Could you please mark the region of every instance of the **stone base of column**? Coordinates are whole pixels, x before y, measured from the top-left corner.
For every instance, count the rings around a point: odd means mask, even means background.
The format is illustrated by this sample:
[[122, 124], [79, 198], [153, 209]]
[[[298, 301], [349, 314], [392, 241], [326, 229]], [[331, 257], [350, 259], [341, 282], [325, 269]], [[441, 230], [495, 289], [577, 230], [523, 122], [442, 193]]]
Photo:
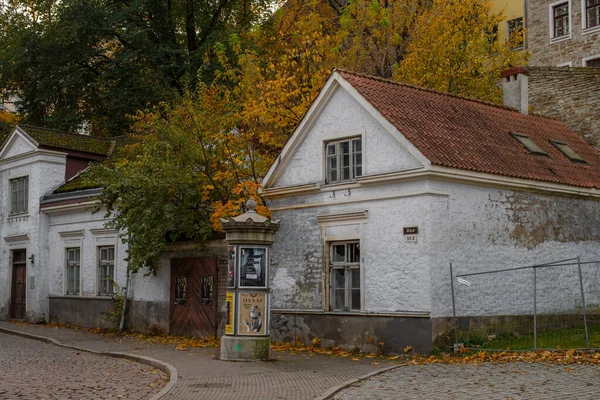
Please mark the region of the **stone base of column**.
[[270, 337], [251, 337], [229, 336], [224, 335], [221, 339], [220, 356], [220, 360], [231, 361], [268, 361], [270, 358]]

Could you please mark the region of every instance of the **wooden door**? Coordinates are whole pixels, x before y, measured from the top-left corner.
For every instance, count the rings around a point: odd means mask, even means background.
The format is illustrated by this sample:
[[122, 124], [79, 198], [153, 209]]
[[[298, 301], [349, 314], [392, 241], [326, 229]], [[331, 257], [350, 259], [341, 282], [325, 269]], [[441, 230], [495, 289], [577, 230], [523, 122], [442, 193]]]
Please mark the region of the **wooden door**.
[[26, 316], [26, 250], [16, 250], [12, 252], [13, 265], [12, 270], [11, 306], [11, 318], [22, 319]]
[[171, 301], [170, 312], [170, 334], [180, 336], [207, 337], [216, 335], [217, 287], [217, 263], [215, 258], [179, 258], [171, 260], [171, 268], [170, 297]]

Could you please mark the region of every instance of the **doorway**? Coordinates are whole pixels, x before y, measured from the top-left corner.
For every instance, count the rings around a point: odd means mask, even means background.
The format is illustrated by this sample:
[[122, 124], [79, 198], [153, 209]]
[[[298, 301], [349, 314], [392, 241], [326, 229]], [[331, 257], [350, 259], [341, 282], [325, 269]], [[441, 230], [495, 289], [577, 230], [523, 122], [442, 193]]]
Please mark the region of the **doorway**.
[[10, 317], [14, 319], [24, 319], [26, 315], [26, 256], [26, 250], [12, 250], [12, 276], [11, 299], [11, 308]]
[[170, 322], [169, 331], [170, 335], [199, 337], [203, 338], [216, 335], [217, 287], [217, 258], [177, 258], [171, 260], [170, 301]]

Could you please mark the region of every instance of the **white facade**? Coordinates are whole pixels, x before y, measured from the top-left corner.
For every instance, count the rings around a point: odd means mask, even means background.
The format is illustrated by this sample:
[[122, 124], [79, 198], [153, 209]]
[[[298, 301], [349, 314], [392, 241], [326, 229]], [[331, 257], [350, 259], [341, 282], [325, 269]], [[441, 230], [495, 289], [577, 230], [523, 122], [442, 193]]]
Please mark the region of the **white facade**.
[[[519, 267], [581, 256], [582, 261], [600, 260], [600, 194], [597, 190], [507, 177], [432, 165], [416, 148], [347, 82], [334, 72], [264, 180], [265, 194], [270, 200], [274, 218], [282, 221], [273, 249], [272, 290], [272, 308], [281, 313], [320, 315], [371, 315], [440, 317], [452, 316], [450, 262], [457, 274]], [[471, 286], [456, 287], [457, 315], [514, 315], [531, 313], [532, 270], [526, 271], [474, 279]], [[360, 309], [337, 310], [333, 307], [331, 245], [343, 241], [358, 241], [360, 245]], [[538, 287], [545, 290], [538, 300], [539, 313], [569, 312], [581, 306], [576, 268], [538, 272]], [[362, 137], [362, 175], [341, 183], [326, 183], [326, 143], [348, 137]], [[588, 304], [600, 304], [600, 271], [596, 263], [583, 269]], [[418, 234], [410, 235], [411, 228], [418, 228]]]

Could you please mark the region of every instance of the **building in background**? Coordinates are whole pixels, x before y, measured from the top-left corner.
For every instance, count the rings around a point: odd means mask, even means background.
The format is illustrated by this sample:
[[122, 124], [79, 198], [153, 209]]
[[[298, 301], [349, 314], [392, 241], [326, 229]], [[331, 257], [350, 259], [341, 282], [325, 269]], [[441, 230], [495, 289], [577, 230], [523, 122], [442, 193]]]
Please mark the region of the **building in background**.
[[527, 31], [526, 38], [527, 49], [531, 54], [528, 65], [538, 66], [600, 67], [600, 0], [525, 0], [526, 10], [525, 14]]

